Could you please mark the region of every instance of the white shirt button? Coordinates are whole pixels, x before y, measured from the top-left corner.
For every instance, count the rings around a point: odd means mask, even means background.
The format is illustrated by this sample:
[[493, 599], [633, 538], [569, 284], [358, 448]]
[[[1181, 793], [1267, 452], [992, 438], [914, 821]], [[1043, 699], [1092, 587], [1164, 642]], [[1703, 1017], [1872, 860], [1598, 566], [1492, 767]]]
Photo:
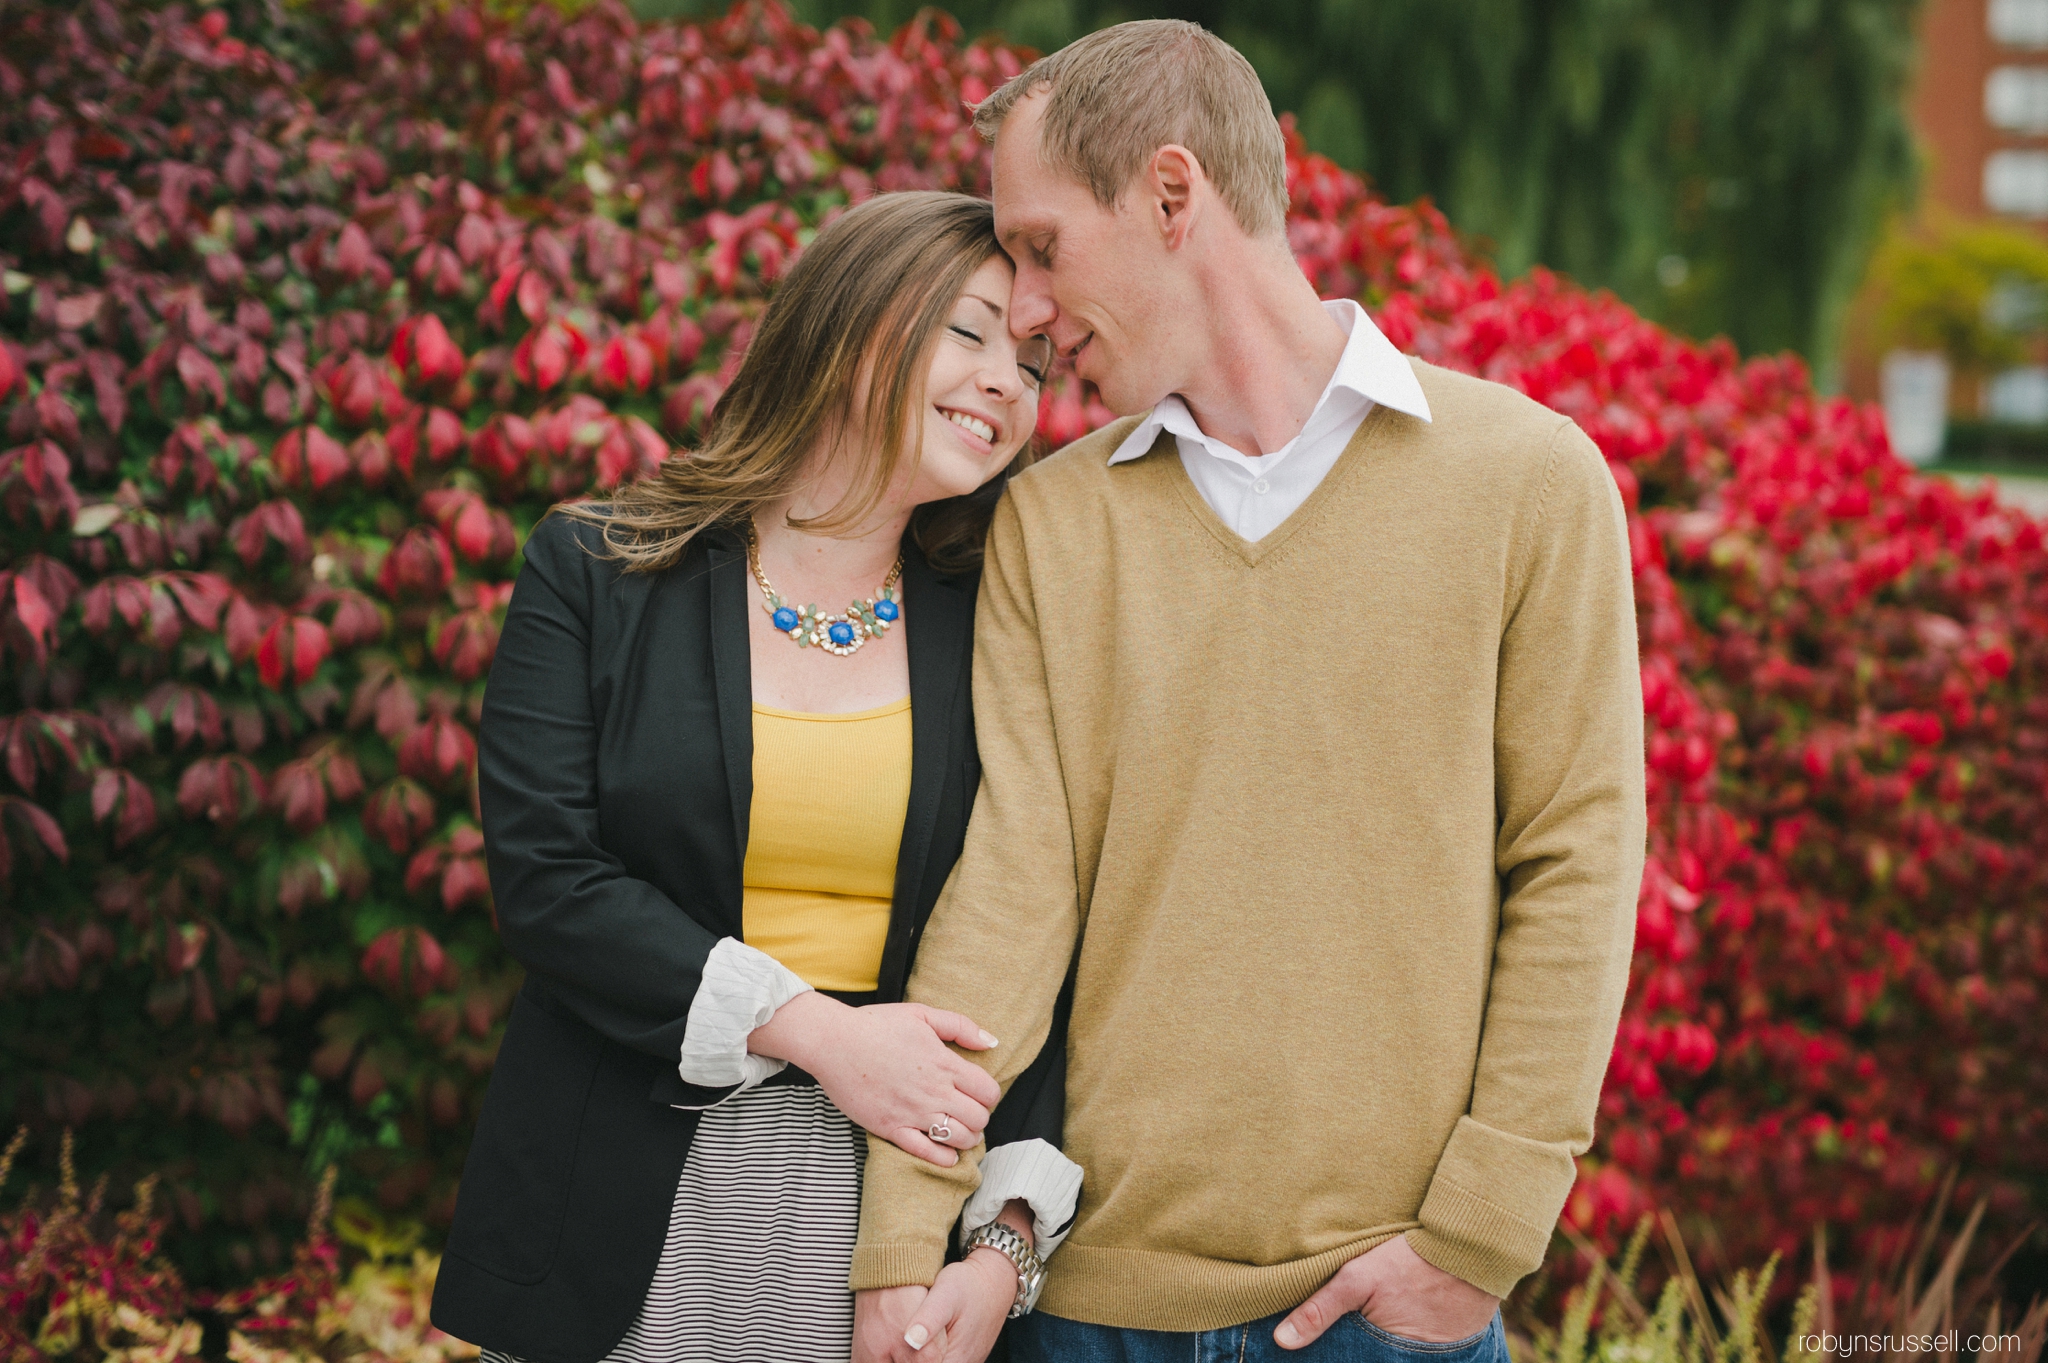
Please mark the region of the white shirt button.
[[1259, 478], [1253, 482], [1251, 486], [1254, 493], [1262, 495], [1266, 493], [1270, 490], [1270, 483], [1264, 478]]

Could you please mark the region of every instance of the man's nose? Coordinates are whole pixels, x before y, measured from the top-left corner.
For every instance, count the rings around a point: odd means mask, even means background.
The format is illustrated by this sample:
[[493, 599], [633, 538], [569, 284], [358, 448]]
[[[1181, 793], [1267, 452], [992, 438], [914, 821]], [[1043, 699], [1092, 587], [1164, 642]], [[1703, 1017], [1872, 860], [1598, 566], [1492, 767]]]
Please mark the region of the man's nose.
[[1014, 281], [1009, 316], [1009, 326], [1013, 335], [1021, 340], [1047, 328], [1058, 316], [1058, 309], [1052, 298], [1046, 273], [1034, 266], [1027, 265], [1018, 268]]

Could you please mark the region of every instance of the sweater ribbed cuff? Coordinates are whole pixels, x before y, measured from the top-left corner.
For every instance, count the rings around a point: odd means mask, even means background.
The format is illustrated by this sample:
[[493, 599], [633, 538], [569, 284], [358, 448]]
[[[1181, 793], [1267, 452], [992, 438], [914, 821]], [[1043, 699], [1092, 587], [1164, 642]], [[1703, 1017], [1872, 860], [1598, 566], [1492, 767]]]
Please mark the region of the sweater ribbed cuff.
[[931, 1286], [946, 1262], [943, 1232], [937, 1243], [859, 1245], [855, 1248], [849, 1276], [849, 1290], [860, 1291], [907, 1285]]
[[1460, 1118], [1437, 1166], [1418, 1216], [1420, 1227], [1407, 1233], [1409, 1244], [1428, 1263], [1498, 1297], [1506, 1297], [1520, 1279], [1539, 1267], [1576, 1173], [1571, 1154], [1564, 1144], [1536, 1141], [1491, 1128], [1467, 1116]]

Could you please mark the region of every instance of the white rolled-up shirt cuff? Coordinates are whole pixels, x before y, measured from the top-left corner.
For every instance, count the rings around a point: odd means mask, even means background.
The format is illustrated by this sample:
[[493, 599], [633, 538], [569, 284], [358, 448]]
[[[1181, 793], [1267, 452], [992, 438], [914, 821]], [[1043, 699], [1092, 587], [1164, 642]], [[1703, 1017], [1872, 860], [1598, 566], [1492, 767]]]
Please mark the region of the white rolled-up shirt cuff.
[[707, 1088], [733, 1088], [720, 1102], [761, 1083], [786, 1067], [786, 1062], [750, 1053], [747, 1046], [751, 1031], [769, 1021], [781, 1006], [812, 988], [773, 957], [734, 938], [721, 939], [709, 954], [687, 1018], [678, 1067], [679, 1076], [687, 1083]]
[[[1083, 1181], [1083, 1169], [1048, 1142], [1038, 1138], [991, 1148], [980, 1164], [981, 1182], [962, 1210], [961, 1239], [995, 1220], [1010, 1200], [1022, 1198], [1031, 1207], [1035, 1248], [1042, 1261], [1056, 1251], [1071, 1227]], [[1026, 1306], [1035, 1306], [1035, 1296]]]

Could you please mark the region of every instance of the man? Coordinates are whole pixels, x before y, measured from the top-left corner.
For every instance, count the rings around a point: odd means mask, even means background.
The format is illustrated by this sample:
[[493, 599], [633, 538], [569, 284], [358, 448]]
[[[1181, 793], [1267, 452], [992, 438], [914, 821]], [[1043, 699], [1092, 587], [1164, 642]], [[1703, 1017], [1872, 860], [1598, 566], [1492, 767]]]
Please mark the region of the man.
[[[1507, 389], [1401, 358], [1354, 303], [1319, 303], [1287, 249], [1282, 137], [1252, 69], [1237, 52], [1192, 24], [1149, 20], [1097, 32], [1031, 67], [979, 107], [976, 125], [993, 141], [997, 229], [1017, 266], [1012, 329], [1046, 333], [1122, 419], [1017, 478], [993, 526], [977, 621], [976, 708], [984, 775], [964, 854], [924, 936], [910, 997], [972, 1015], [1003, 1042], [972, 1057], [1005, 1084], [1035, 1056], [1072, 965], [1066, 1150], [1087, 1172], [1078, 1216], [1015, 1340], [1021, 1358], [1361, 1358], [1505, 1359], [1498, 1301], [1540, 1262], [1586, 1145], [1625, 987], [1644, 837], [1640, 701], [1630, 568], [1621, 503], [1597, 449], [1568, 421]], [[976, 1182], [972, 1158], [943, 1171], [873, 1141], [852, 1286], [860, 1292], [856, 1357], [937, 1360], [967, 1309], [965, 1278], [939, 1279], [948, 1230]]]

